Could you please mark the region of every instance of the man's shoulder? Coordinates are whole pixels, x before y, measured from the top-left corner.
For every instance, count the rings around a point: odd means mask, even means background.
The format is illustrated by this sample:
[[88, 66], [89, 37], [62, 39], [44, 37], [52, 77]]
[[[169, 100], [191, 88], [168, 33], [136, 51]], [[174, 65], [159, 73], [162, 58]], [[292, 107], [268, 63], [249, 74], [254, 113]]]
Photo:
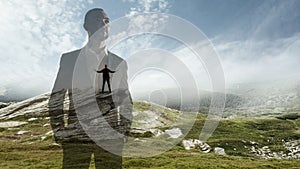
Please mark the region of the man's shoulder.
[[124, 61], [124, 59], [117, 55], [109, 51], [108, 52], [109, 57], [115, 59], [115, 60], [120, 62]]
[[79, 54], [81, 50], [82, 49], [77, 49], [79, 50], [76, 50], [68, 52], [62, 54], [62, 57], [77, 57]]
[[76, 61], [80, 53], [81, 49], [77, 49], [79, 50], [70, 51], [70, 52], [63, 53], [61, 57], [61, 62], [59, 63], [63, 64], [67, 64], [65, 63], [69, 64], [72, 63]]

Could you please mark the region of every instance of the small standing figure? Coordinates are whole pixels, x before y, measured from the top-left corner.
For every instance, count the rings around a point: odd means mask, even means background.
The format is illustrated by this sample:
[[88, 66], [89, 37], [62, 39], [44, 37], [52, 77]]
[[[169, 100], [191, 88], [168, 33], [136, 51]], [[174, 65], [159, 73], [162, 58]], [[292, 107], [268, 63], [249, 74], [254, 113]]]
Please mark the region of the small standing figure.
[[115, 73], [115, 71], [110, 71], [112, 70], [108, 69], [106, 64], [105, 63], [105, 68], [99, 71], [98, 70], [94, 70], [98, 73], [102, 73], [103, 74], [102, 78], [103, 76], [102, 92], [103, 94], [104, 92], [105, 81], [106, 82], [107, 82], [109, 90], [109, 93], [111, 93], [110, 78], [109, 73]]

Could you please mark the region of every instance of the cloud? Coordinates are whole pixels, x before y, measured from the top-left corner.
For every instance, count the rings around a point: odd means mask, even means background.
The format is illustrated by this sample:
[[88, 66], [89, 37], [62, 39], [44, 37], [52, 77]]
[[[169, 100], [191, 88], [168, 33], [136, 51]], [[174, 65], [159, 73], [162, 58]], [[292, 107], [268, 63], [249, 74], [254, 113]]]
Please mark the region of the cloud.
[[[12, 94], [25, 93], [32, 95], [50, 91], [58, 67], [58, 63], [61, 53], [82, 47], [83, 42], [86, 42], [86, 37], [82, 27], [82, 18], [88, 7], [95, 5], [92, 0], [87, 2], [82, 0], [78, 1], [67, 0], [55, 1], [45, 0], [20, 2], [11, 0], [0, 1], [0, 16], [0, 39], [0, 57], [1, 61], [0, 94]], [[291, 0], [278, 3], [264, 2], [256, 9], [246, 10], [244, 15], [231, 26], [232, 30], [224, 30], [212, 40], [220, 57], [228, 84], [237, 83], [261, 81], [268, 79], [274, 79], [299, 73], [299, 45], [299, 13], [296, 8], [300, 2]], [[128, 38], [117, 46], [113, 51], [125, 58], [136, 52], [151, 48], [161, 48], [169, 51], [179, 45], [166, 39], [162, 40], [156, 36], [144, 35], [129, 38], [127, 37], [135, 32], [157, 30], [162, 29], [168, 18], [161, 18], [157, 15], [140, 16], [136, 17], [138, 13], [157, 12], [167, 13], [173, 4], [166, 0], [122, 0], [132, 6], [126, 13], [128, 20], [125, 31], [111, 37], [117, 39]], [[194, 75], [201, 85], [207, 80], [207, 75], [202, 65], [194, 64], [196, 61], [193, 55], [188, 55], [188, 49], [182, 47], [172, 52], [195, 72]]]
[[[78, 1], [67, 0], [55, 1], [46, 0], [34, 1], [24, 1], [20, 2], [9, 0], [0, 2], [1, 9], [0, 14], [1, 19], [0, 38], [3, 39], [0, 43], [0, 59], [4, 61], [1, 64], [0, 70], [2, 74], [0, 81], [2, 94], [18, 96], [18, 93], [27, 97], [50, 91], [58, 68], [58, 63], [61, 53], [82, 47], [87, 38], [82, 28], [82, 17], [87, 9], [94, 5], [92, 0], [86, 2], [82, 0]], [[132, 11], [143, 12], [141, 11], [152, 12], [166, 12], [169, 6], [168, 1], [162, 0], [147, 0], [141, 1], [133, 0], [123, 1], [129, 3], [136, 7], [128, 11], [128, 16]], [[151, 29], [151, 23], [146, 24], [144, 18], [136, 18], [131, 21], [139, 24], [143, 24]]]
[[[193, 43], [197, 42], [191, 32], [184, 32], [185, 25], [177, 25], [180, 23], [177, 17], [156, 14], [154, 13], [141, 15], [142, 12], [156, 11], [158, 10], [150, 10], [155, 8], [149, 7], [149, 4], [155, 4], [159, 6], [159, 12], [167, 11], [171, 5], [166, 1], [141, 1], [137, 7], [131, 8], [131, 10], [127, 16], [127, 22], [119, 22], [123, 24], [114, 23], [110, 27], [116, 27], [122, 27], [124, 31], [117, 34], [112, 33], [111, 41], [118, 41], [118, 44], [113, 45], [112, 51], [117, 54], [128, 59], [129, 65], [133, 67], [136, 65], [143, 65], [147, 68], [147, 58], [151, 58], [151, 62], [157, 62], [157, 66], [164, 63], [166, 69], [172, 69], [173, 64], [177, 66], [177, 74], [180, 74], [180, 69], [178, 68], [178, 64], [174, 64], [174, 59], [179, 60], [190, 71], [189, 74], [193, 76], [199, 88], [207, 90], [211, 89], [208, 75], [198, 57], [194, 55], [192, 51], [185, 46], [180, 42], [167, 35], [150, 34], [146, 32], [159, 32], [167, 27], [170, 34], [174, 33], [169, 27], [175, 25], [183, 28], [176, 34], [182, 34], [189, 35], [189, 43]], [[155, 49], [160, 49], [165, 50], [172, 54], [173, 58], [167, 61], [160, 60], [165, 57], [153, 57], [151, 51], [155, 51]], [[133, 84], [135, 88], [147, 89], [154, 80], [149, 77], [146, 72], [141, 82]], [[150, 50], [139, 57], [143, 59], [131, 59], [132, 56], [148, 50]], [[170, 79], [159, 86], [165, 86], [164, 84], [171, 84], [171, 80]], [[176, 80], [183, 81], [186, 77], [183, 76]], [[137, 1], [127, 1], [125, 2], [133, 3]], [[152, 71], [153, 74], [159, 74], [158, 72]], [[174, 87], [174, 85], [169, 85], [169, 87]], [[189, 22], [185, 22], [185, 24], [190, 24]], [[195, 28], [192, 24], [189, 26]], [[136, 34], [141, 32], [145, 34]], [[204, 50], [205, 46], [200, 49]], [[130, 74], [135, 72], [129, 71]], [[151, 85], [150, 88], [155, 86]]]
[[[181, 82], [187, 86], [189, 82], [185, 79], [189, 76], [194, 83], [196, 83], [197, 87], [202, 90], [211, 90], [211, 85], [210, 78], [208, 74], [202, 59], [213, 57], [215, 56], [209, 49], [212, 47], [208, 44], [194, 44], [193, 47], [201, 50], [202, 58], [200, 58], [189, 48], [180, 42], [170, 37], [161, 35], [142, 34], [142, 35], [131, 37], [121, 42], [114, 47], [112, 51], [121, 56], [125, 57], [127, 61], [129, 69], [128, 74], [130, 79], [137, 71], [133, 68], [137, 67], [152, 68], [151, 72], [148, 68], [145, 72], [139, 74], [138, 80], [135, 80], [131, 87], [137, 90], [143, 89], [144, 90], [150, 90], [153, 88], [158, 89], [159, 87], [164, 88], [173, 88], [177, 86], [173, 83], [173, 79], [167, 78], [168, 74], [165, 73], [171, 70], [171, 75], [175, 76], [176, 81]], [[155, 68], [163, 68], [166, 72], [159, 71]], [[151, 73], [154, 77], [149, 77]], [[156, 81], [160, 83], [152, 83]], [[187, 74], [182, 74], [183, 71]], [[162, 76], [164, 74], [167, 76]]]
[[36, 1], [13, 1], [0, 1], [1, 12], [0, 13], [1, 20], [0, 35], [1, 40], [0, 45], [0, 57], [2, 61], [0, 69], [1, 75], [0, 81], [1, 87], [8, 91], [15, 92], [16, 95], [18, 91], [26, 91], [30, 95], [36, 94], [49, 91], [52, 85], [55, 74], [57, 70], [57, 62], [62, 52], [69, 51], [81, 45], [80, 41], [84, 41], [84, 35], [82, 34], [80, 20], [82, 8], [84, 8], [84, 4], [80, 1], [50, 1], [46, 0]]
[[236, 83], [259, 82], [280, 79], [291, 76], [297, 76], [300, 69], [297, 63], [300, 63], [299, 52], [300, 36], [300, 32], [299, 31], [300, 25], [298, 21], [300, 18], [300, 14], [297, 7], [300, 5], [300, 1], [294, 0], [288, 1], [264, 1], [251, 8], [241, 11], [240, 15], [228, 30], [221, 32], [212, 39], [215, 48], [219, 54], [225, 73], [227, 85], [230, 85]]
[[168, 12], [171, 5], [168, 0], [123, 0], [123, 2], [126, 2], [131, 4], [135, 6], [133, 7], [132, 7], [127, 15], [128, 16], [129, 16], [133, 15], [137, 13], [150, 12], [159, 12], [164, 13]]
[[236, 83], [257, 82], [282, 79], [290, 76], [299, 75], [300, 69], [298, 65], [300, 61], [299, 55], [300, 51], [299, 47], [300, 43], [300, 34], [295, 34], [297, 35], [291, 37], [274, 40], [256, 40], [224, 42], [214, 42], [216, 50], [217, 50], [220, 56], [223, 67], [225, 72], [226, 80], [229, 85]]

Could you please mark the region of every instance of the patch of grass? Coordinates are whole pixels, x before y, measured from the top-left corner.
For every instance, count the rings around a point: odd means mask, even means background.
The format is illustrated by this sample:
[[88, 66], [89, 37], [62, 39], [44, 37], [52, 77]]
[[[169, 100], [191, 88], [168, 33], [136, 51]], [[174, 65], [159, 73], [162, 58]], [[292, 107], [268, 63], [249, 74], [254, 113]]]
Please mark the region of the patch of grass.
[[[272, 151], [277, 152], [281, 151], [285, 152], [287, 151], [283, 146], [282, 140], [288, 141], [291, 140], [296, 140], [300, 139], [299, 129], [300, 125], [300, 119], [292, 120], [281, 120], [274, 118], [263, 119], [259, 119], [243, 118], [244, 119], [239, 119], [221, 120], [217, 128], [207, 142], [211, 147], [223, 147], [228, 155], [248, 157], [254, 157], [252, 153], [249, 152], [249, 149], [253, 146], [269, 146]], [[193, 127], [187, 135], [186, 138], [191, 138], [198, 139], [203, 126], [205, 121], [205, 116], [198, 113], [198, 117]]]
[[157, 169], [180, 169], [184, 168], [191, 169], [214, 169], [225, 168], [223, 169], [229, 168], [254, 169], [285, 168], [295, 168], [299, 165], [297, 160], [258, 160], [254, 158], [250, 158], [231, 156], [227, 157], [211, 154], [207, 154], [199, 152], [193, 151], [172, 151], [172, 150], [162, 154], [158, 156], [147, 158], [124, 158], [123, 168], [134, 169], [152, 168]]
[[144, 111], [149, 110], [149, 109], [151, 106], [151, 104], [146, 102], [134, 102], [133, 104], [133, 108], [137, 111]]

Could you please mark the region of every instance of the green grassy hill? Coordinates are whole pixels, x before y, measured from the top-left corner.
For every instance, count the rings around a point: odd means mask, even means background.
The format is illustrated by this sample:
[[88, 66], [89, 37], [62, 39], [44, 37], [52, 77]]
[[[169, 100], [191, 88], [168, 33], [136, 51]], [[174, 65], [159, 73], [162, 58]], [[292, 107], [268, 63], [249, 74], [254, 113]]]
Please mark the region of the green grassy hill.
[[[219, 126], [207, 142], [212, 148], [217, 147], [224, 148], [227, 156], [218, 155], [212, 152], [207, 153], [197, 150], [185, 150], [181, 143], [178, 144], [168, 151], [157, 156], [146, 158], [124, 158], [123, 164], [123, 168], [167, 168], [176, 168], [180, 169], [189, 168], [253, 168], [261, 169], [266, 168], [300, 168], [300, 159], [279, 159], [271, 158], [272, 154], [277, 153], [277, 157], [284, 157], [284, 153], [288, 156], [291, 151], [299, 151], [299, 144], [295, 146], [290, 150], [286, 148], [294, 141], [300, 140], [300, 118], [296, 115], [290, 115], [294, 118], [287, 117], [269, 118], [262, 119], [256, 118], [225, 119], [220, 121]], [[20, 116], [7, 120], [1, 120], [0, 122], [11, 121], [23, 121], [28, 123], [15, 127], [5, 127], [0, 128], [0, 168], [61, 168], [62, 156], [62, 150], [59, 144], [55, 144], [51, 131], [50, 122], [48, 117], [39, 117], [28, 122], [29, 116]], [[185, 138], [188, 139], [193, 138], [197, 140], [207, 115], [198, 114], [196, 121], [192, 128]], [[135, 111], [141, 112], [150, 110], [154, 112], [158, 112], [165, 109], [159, 106], [153, 106], [148, 103], [142, 102], [138, 102], [134, 104]], [[178, 112], [166, 108], [164, 112], [159, 114], [160, 118], [167, 124], [172, 121]], [[141, 113], [135, 118], [148, 118]], [[147, 135], [140, 135], [136, 137], [150, 137]], [[165, 127], [157, 127], [163, 131]], [[94, 167], [92, 162], [90, 168]], [[138, 123], [133, 124], [138, 126]], [[22, 133], [21, 131], [27, 131]]]

